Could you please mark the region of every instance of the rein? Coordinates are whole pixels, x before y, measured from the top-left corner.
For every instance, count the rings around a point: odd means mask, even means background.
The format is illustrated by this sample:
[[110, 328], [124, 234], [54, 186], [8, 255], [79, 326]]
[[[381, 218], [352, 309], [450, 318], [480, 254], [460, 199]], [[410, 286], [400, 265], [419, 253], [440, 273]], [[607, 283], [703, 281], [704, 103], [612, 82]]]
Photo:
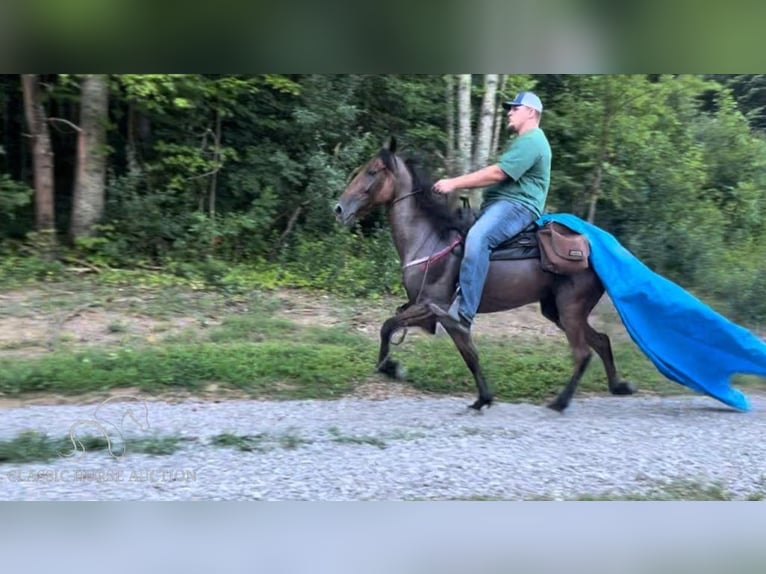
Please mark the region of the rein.
[[429, 256], [420, 258], [412, 261], [402, 266], [402, 270], [417, 265], [422, 264], [423, 270], [426, 270], [430, 264], [440, 260], [448, 255], [456, 247], [463, 241], [463, 237], [459, 234], [448, 246], [437, 252]]
[[[448, 255], [456, 247], [463, 241], [462, 235], [458, 235], [448, 246], [429, 256], [419, 258], [403, 265], [402, 268], [404, 270], [417, 265], [422, 265], [422, 270], [427, 273], [430, 264], [440, 260]], [[403, 195], [392, 201], [391, 206], [404, 199], [423, 192], [423, 188], [422, 187]]]
[[422, 188], [416, 190], [406, 194], [393, 200], [391, 204], [392, 206], [399, 202], [400, 201], [416, 194], [418, 194], [423, 192]]

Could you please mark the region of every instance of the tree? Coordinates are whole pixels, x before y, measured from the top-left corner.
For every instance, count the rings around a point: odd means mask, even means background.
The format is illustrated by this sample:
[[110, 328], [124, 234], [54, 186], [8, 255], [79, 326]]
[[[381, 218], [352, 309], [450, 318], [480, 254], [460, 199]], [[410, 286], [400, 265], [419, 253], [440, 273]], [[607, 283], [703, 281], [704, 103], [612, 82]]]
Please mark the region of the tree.
[[447, 74], [445, 78], [446, 130], [446, 165], [447, 175], [451, 177], [456, 175], [456, 162], [455, 129], [455, 88], [454, 75]]
[[[504, 112], [498, 110], [495, 115], [495, 119], [490, 150], [490, 155], [497, 153], [499, 146], [500, 138], [500, 134], [503, 128], [503, 121], [506, 116]], [[507, 75], [500, 75], [498, 91], [501, 98], [502, 98], [505, 92], [509, 76]]]
[[106, 146], [106, 135], [108, 115], [109, 84], [107, 75], [85, 75], [81, 82], [80, 119], [77, 140], [77, 153], [70, 235], [73, 240], [92, 234], [94, 225], [102, 218], [104, 209], [106, 164], [107, 153]]
[[499, 76], [496, 74], [486, 74], [484, 77], [484, 93], [480, 110], [478, 122], [475, 149], [474, 149], [472, 169], [475, 170], [487, 165], [492, 151], [494, 121], [497, 114], [497, 105], [496, 98]]
[[635, 174], [633, 160], [643, 146], [650, 145], [658, 113], [662, 113], [656, 94], [658, 89], [643, 75], [594, 75], [567, 77], [565, 89], [559, 92], [547, 107], [557, 112], [551, 116], [544, 115], [545, 127], [553, 137], [554, 169], [552, 176], [552, 195], [554, 199], [564, 199], [571, 204], [563, 209], [583, 215], [591, 224], [595, 221], [599, 204], [606, 201], [612, 204], [620, 203], [623, 192], [631, 188], [631, 179]]
[[470, 74], [460, 74], [458, 80], [458, 96], [457, 100], [458, 110], [458, 141], [457, 145], [458, 155], [458, 164], [460, 173], [465, 173], [471, 170], [472, 148], [472, 132], [471, 121], [472, 117], [471, 100], [471, 83], [472, 79]]
[[24, 97], [24, 110], [32, 144], [35, 199], [36, 230], [46, 236], [44, 242], [47, 246], [45, 256], [52, 257], [55, 244], [54, 193], [54, 160], [49, 129], [47, 123], [47, 117], [43, 107], [39, 76], [34, 74], [22, 74], [22, 85]]

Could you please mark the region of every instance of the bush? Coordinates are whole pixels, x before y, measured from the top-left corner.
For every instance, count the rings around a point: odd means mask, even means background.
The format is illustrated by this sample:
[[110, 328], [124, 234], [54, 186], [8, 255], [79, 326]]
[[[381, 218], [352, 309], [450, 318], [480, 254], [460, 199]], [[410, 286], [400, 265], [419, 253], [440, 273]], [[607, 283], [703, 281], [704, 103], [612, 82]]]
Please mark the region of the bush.
[[57, 261], [52, 261], [36, 256], [24, 256], [10, 255], [0, 258], [0, 285], [6, 288], [10, 288], [36, 281], [48, 281], [61, 278], [64, 269], [64, 265]]
[[351, 233], [341, 230], [320, 240], [300, 236], [286, 250], [282, 257], [282, 265], [292, 276], [301, 278], [302, 284], [297, 286], [325, 289], [343, 295], [364, 296], [402, 293], [399, 262], [387, 231], [378, 229], [374, 231], [370, 237], [363, 238], [356, 233]]

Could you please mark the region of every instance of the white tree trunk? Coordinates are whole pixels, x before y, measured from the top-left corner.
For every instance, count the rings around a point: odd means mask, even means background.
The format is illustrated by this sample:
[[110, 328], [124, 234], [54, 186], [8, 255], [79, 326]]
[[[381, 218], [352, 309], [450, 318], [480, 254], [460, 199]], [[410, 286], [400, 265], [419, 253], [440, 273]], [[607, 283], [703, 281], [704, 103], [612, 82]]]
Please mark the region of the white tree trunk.
[[471, 171], [472, 143], [471, 114], [471, 74], [462, 74], [459, 76], [458, 93], [458, 161], [461, 174]]
[[90, 235], [93, 226], [102, 218], [104, 208], [106, 164], [106, 131], [108, 116], [108, 101], [109, 91], [107, 75], [87, 75], [82, 79], [81, 96], [80, 130], [78, 134], [78, 149], [70, 232], [72, 239]]
[[473, 160], [472, 171], [488, 165], [492, 142], [494, 121], [496, 114], [496, 96], [498, 84], [498, 74], [486, 74], [484, 80], [484, 92], [478, 124], [475, 152], [473, 156]]
[[455, 129], [455, 80], [454, 75], [447, 74], [445, 78], [446, 121], [447, 146], [446, 147], [446, 163], [447, 175], [451, 177], [456, 175], [456, 162]]
[[[499, 102], [496, 106], [497, 113], [496, 114], [490, 153], [490, 157], [498, 153], [500, 142], [500, 135], [505, 124], [507, 115], [505, 111], [500, 107]], [[508, 80], [509, 75], [500, 75], [499, 92], [502, 98], [503, 97]]]

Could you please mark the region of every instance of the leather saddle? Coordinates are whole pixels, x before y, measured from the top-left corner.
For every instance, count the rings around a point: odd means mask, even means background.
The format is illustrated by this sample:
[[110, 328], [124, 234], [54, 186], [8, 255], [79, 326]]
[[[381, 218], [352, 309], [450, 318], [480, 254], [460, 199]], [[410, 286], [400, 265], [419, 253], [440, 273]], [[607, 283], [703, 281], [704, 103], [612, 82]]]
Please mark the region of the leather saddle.
[[[537, 235], [538, 225], [533, 222], [516, 235], [507, 240], [495, 248], [491, 253], [490, 260], [514, 260], [521, 259], [540, 258], [540, 253]], [[461, 242], [453, 251], [455, 255], [462, 257], [463, 253], [463, 245]]]

